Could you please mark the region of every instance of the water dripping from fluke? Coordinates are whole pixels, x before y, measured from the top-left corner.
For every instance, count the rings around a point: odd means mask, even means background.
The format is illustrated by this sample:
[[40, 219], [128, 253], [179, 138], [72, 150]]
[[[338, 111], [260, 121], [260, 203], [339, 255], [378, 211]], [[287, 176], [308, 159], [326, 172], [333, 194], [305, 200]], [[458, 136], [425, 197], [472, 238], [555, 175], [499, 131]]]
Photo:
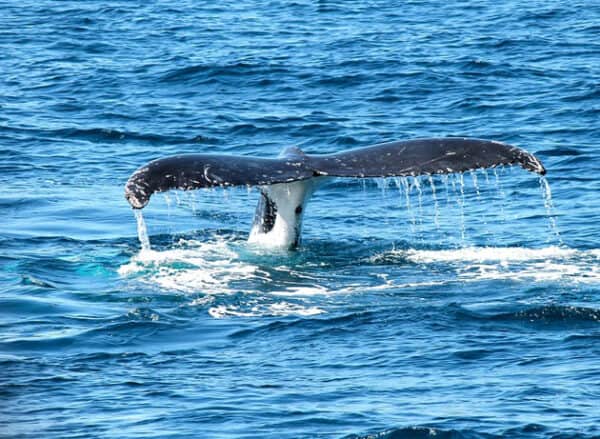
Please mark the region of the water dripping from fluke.
[[435, 183], [432, 176], [428, 176], [428, 181], [431, 189], [432, 197], [434, 204], [434, 223], [437, 231], [439, 232], [440, 228], [439, 215], [439, 207]]
[[552, 197], [551, 189], [547, 179], [544, 175], [539, 177], [540, 186], [542, 193], [544, 201], [544, 206], [546, 210], [546, 215], [548, 219], [549, 223], [549, 228], [551, 232], [556, 238], [560, 246], [564, 245], [564, 244], [557, 225], [554, 212], [554, 207]]
[[147, 251], [151, 250], [150, 242], [148, 234], [147, 227], [145, 223], [141, 209], [133, 209], [137, 224], [138, 237], [141, 245], [141, 251]]
[[[482, 179], [477, 174], [478, 170], [469, 171], [469, 175], [462, 173], [431, 175], [421, 178], [417, 176], [409, 176], [378, 178], [373, 180], [382, 191], [383, 199], [392, 196], [388, 190], [390, 183], [395, 185], [398, 190], [395, 194], [399, 195], [398, 200], [403, 205], [405, 213], [398, 215], [403, 220], [404, 232], [412, 232], [413, 238], [425, 245], [444, 245], [448, 243], [462, 247], [466, 247], [468, 243], [486, 239], [491, 234], [495, 237], [496, 223], [506, 223], [506, 215], [503, 208], [507, 197], [498, 170], [494, 168], [490, 178], [484, 169]], [[544, 235], [550, 240], [563, 244], [552, 209], [552, 198], [548, 182], [544, 177], [540, 177], [539, 184], [542, 191], [542, 199], [537, 208], [545, 207], [550, 233]], [[152, 250], [147, 228], [141, 209], [134, 209], [137, 225], [137, 230], [142, 252]], [[196, 202], [194, 194], [186, 193], [190, 202], [180, 203], [178, 191], [165, 194], [169, 217], [173, 199], [179, 207], [191, 208], [192, 213], [196, 213]], [[488, 200], [484, 198], [489, 194], [492, 201], [499, 201], [499, 206], [487, 206]], [[495, 221], [497, 215], [496, 210], [500, 213], [500, 221]], [[229, 193], [223, 192], [223, 196], [226, 201]], [[470, 202], [475, 200], [479, 206], [475, 206]], [[467, 220], [473, 222], [467, 229]], [[367, 190], [363, 183], [363, 191]], [[470, 236], [472, 230], [475, 235]]]
[[[495, 245], [496, 238], [504, 239], [507, 233], [498, 233], [506, 230], [508, 214], [505, 210], [507, 199], [507, 193], [501, 181], [501, 174], [504, 170], [494, 168], [490, 176], [486, 170], [474, 170], [469, 172], [446, 175], [430, 175], [421, 180], [417, 177], [391, 177], [398, 190], [398, 194], [406, 212], [406, 231], [411, 231], [413, 236], [422, 238], [423, 230], [437, 234], [427, 233], [427, 244], [440, 244], [449, 239], [454, 241], [460, 247], [468, 247], [471, 243], [483, 239], [493, 238], [492, 242], [486, 241], [488, 245]], [[536, 208], [544, 208], [550, 232], [541, 236], [549, 242], [555, 242], [558, 246], [563, 244], [556, 222], [556, 215], [553, 209], [550, 188], [547, 180], [542, 176], [540, 183], [542, 198]], [[469, 236], [467, 224], [473, 220], [471, 228], [476, 235]], [[378, 187], [384, 187], [384, 182], [378, 182]], [[432, 241], [437, 237], [438, 241]]]
[[458, 174], [459, 183], [460, 197], [458, 202], [460, 209], [461, 233], [461, 237], [462, 247], [466, 246], [466, 235], [465, 212], [465, 186], [463, 172]]

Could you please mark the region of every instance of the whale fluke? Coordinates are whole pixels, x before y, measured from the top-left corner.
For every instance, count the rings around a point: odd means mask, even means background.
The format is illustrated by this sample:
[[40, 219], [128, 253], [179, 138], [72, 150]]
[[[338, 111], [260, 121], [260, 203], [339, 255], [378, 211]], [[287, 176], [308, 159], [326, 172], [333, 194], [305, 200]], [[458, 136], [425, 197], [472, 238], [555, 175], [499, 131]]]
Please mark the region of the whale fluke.
[[304, 180], [318, 176], [353, 177], [374, 177], [411, 176], [454, 173], [497, 166], [518, 164], [527, 170], [544, 175], [546, 171], [538, 159], [520, 148], [495, 141], [466, 138], [430, 138], [384, 143], [327, 155], [306, 155], [297, 148], [288, 149], [288, 153], [278, 158], [260, 158], [244, 156], [201, 154], [176, 155], [152, 161], [135, 171], [126, 183], [125, 196], [133, 208], [139, 209], [144, 208], [153, 193], [176, 189], [187, 190], [219, 186], [260, 186]]
[[178, 155], [154, 160], [143, 166], [132, 174], [125, 186], [125, 197], [134, 209], [142, 209], [147, 205], [153, 193], [176, 189], [187, 190], [219, 186], [260, 186], [262, 194], [257, 210], [249, 241], [271, 246], [294, 247], [299, 241], [302, 218], [307, 201], [325, 177], [375, 177], [412, 176], [456, 173], [502, 165], [519, 165], [529, 171], [543, 175], [547, 172], [536, 157], [517, 147], [494, 141], [466, 138], [430, 138], [384, 143], [327, 155], [308, 155], [294, 147], [286, 149], [279, 158], [259, 158], [244, 156], [205, 154]]

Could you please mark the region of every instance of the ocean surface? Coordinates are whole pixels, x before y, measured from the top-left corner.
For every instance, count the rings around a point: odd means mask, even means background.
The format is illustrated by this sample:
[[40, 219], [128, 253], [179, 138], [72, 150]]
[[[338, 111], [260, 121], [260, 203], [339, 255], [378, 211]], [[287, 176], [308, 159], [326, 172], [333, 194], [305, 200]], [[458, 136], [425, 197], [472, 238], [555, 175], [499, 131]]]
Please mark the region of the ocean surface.
[[[292, 2], [239, 0], [218, 2], [58, 1], [0, 1], [0, 438], [498, 438], [600, 438], [600, 5], [597, 1], [461, 2], [302, 0]], [[143, 213], [153, 249], [141, 253], [135, 218], [122, 193], [129, 174], [149, 160], [177, 153], [207, 152], [271, 157], [293, 144], [310, 154], [329, 153], [386, 141], [433, 136], [466, 136], [502, 140], [535, 153], [549, 170], [545, 179], [518, 168], [505, 167], [445, 177], [330, 181], [315, 194], [306, 211], [302, 246], [295, 252], [267, 251], [246, 244], [259, 191], [245, 188], [157, 194]]]

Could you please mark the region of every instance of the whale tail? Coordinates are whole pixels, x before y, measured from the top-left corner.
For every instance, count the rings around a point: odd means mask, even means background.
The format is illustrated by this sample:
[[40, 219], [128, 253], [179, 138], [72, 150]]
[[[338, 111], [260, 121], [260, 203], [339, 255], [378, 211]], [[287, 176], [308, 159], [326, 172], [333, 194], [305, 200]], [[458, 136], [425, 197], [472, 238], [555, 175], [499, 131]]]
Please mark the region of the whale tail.
[[307, 155], [298, 148], [288, 148], [277, 158], [263, 158], [207, 154], [176, 155], [152, 161], [135, 171], [126, 183], [124, 196], [135, 210], [146, 206], [153, 193], [176, 189], [187, 190], [219, 186], [261, 186], [261, 196], [249, 240], [263, 245], [294, 247], [299, 241], [302, 217], [308, 200], [322, 179], [316, 177], [375, 177], [412, 176], [457, 173], [502, 165], [519, 165], [529, 171], [544, 175], [546, 171], [540, 161], [533, 155], [517, 147], [494, 141], [466, 138], [430, 138], [377, 144], [344, 152], [325, 155]]

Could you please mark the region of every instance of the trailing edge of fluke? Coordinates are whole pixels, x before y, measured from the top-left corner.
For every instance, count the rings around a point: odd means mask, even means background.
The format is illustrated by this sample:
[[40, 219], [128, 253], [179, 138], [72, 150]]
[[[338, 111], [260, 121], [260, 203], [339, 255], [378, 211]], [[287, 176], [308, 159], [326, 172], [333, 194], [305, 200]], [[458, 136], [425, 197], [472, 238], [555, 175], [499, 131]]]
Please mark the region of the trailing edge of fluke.
[[125, 186], [125, 197], [134, 209], [141, 209], [147, 205], [152, 194], [173, 189], [189, 190], [217, 186], [266, 186], [305, 180], [320, 176], [343, 177], [375, 177], [412, 176], [456, 173], [483, 168], [519, 164], [525, 169], [542, 175], [546, 172], [540, 161], [533, 155], [517, 147], [495, 141], [467, 138], [428, 138], [384, 143], [327, 155], [307, 155], [297, 148], [288, 148], [279, 158], [263, 158], [215, 154], [196, 154], [178, 155], [157, 159], [141, 167], [131, 175]]

